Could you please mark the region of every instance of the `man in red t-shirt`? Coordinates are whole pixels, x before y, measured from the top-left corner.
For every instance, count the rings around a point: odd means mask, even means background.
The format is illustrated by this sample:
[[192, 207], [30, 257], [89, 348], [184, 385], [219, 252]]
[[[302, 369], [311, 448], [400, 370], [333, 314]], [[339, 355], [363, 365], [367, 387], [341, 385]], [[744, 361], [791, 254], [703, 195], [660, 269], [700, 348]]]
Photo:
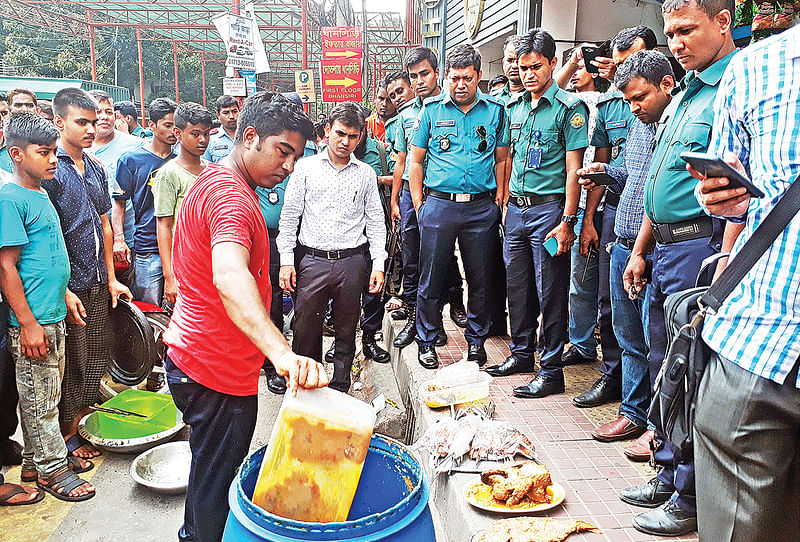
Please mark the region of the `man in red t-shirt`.
[[397, 110], [392, 102], [388, 97], [385, 81], [381, 81], [376, 91], [376, 95], [374, 100], [375, 112], [366, 119], [366, 124], [368, 136], [385, 143], [386, 142], [385, 129], [385, 123], [397, 114]]
[[272, 188], [293, 171], [295, 160], [303, 155], [305, 141], [313, 136], [313, 125], [298, 107], [282, 97], [260, 92], [248, 99], [241, 111], [233, 151], [218, 164], [211, 164], [200, 174], [184, 200], [174, 234], [173, 267], [178, 293], [173, 315], [163, 341], [169, 346], [165, 361], [168, 385], [185, 422], [191, 426], [190, 441], [192, 460], [186, 498], [184, 524], [178, 534], [181, 541], [220, 541], [228, 512], [227, 492], [237, 469], [248, 452], [256, 424], [258, 379], [265, 355], [273, 364], [278, 374], [285, 377], [291, 394], [298, 389], [327, 386], [328, 380], [323, 367], [311, 359], [294, 354], [281, 332], [269, 319], [270, 294], [268, 234], [254, 187]]

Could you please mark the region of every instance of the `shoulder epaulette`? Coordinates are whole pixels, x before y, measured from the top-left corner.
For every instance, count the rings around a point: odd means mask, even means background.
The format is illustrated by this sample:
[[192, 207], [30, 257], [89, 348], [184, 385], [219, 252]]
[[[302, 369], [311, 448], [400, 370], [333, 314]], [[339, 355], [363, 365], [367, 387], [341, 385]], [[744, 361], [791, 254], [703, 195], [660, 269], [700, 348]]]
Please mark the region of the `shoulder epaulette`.
[[560, 102], [569, 109], [571, 109], [582, 103], [584, 103], [576, 94], [565, 91], [559, 88], [556, 92], [555, 95], [556, 100]]
[[443, 93], [439, 93], [441, 94], [427, 98], [423, 101], [423, 105], [426, 105], [430, 103], [440, 102], [444, 97], [446, 95]]
[[607, 92], [603, 94], [599, 97], [597, 101], [597, 105], [598, 105], [619, 99], [623, 99], [623, 94], [617, 90], [612, 92]]

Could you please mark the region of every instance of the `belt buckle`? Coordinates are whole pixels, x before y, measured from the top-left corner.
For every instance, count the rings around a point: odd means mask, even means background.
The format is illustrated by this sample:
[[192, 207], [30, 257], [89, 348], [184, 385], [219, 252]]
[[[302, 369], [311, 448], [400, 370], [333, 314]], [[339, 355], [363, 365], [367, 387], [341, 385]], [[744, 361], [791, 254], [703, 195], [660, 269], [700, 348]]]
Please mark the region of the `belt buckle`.
[[454, 201], [457, 202], [470, 202], [471, 200], [471, 194], [467, 194], [459, 193], [460, 194], [455, 194], [455, 198]]
[[523, 202], [525, 206], [532, 207], [533, 205], [533, 198], [529, 197], [530, 196], [526, 196], [524, 197], [523, 198]]
[[337, 259], [339, 259], [338, 255], [339, 251], [337, 250], [335, 251], [326, 251], [326, 258], [330, 260]]

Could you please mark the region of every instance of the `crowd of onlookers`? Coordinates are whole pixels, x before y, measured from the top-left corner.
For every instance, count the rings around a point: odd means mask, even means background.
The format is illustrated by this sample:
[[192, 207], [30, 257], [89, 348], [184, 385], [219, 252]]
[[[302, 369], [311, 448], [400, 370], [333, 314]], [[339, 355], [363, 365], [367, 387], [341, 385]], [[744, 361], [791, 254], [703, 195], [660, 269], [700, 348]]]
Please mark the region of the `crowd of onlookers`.
[[[706, 259], [723, 251], [735, 255], [800, 171], [794, 143], [800, 130], [800, 103], [793, 77], [800, 67], [800, 35], [795, 28], [739, 51], [732, 38], [734, 0], [666, 0], [662, 6], [669, 58], [657, 48], [656, 32], [644, 26], [623, 29], [606, 45], [579, 44], [560, 67], [554, 38], [541, 28], [508, 38], [503, 49], [503, 75], [492, 78], [483, 93], [481, 53], [470, 45], [456, 46], [440, 60], [425, 46], [410, 49], [401, 72], [391, 74], [376, 88], [373, 113], [352, 102], [337, 105], [313, 125], [296, 95], [257, 94], [244, 103], [225, 95], [216, 101], [216, 117], [199, 105], [157, 98], [149, 104], [147, 132], [139, 123], [133, 102], [116, 103], [103, 91], [62, 90], [53, 97], [51, 119], [34, 93], [19, 88], [0, 100], [3, 128], [0, 165], [0, 285], [9, 328], [0, 390], [0, 457], [5, 464], [22, 462], [23, 481], [36, 481], [39, 490], [4, 483], [0, 497], [6, 505], [36, 503], [46, 491], [66, 501], [91, 498], [95, 488], [78, 477], [99, 453], [77, 433], [77, 423], [95, 403], [109, 357], [109, 310], [121, 296], [175, 311], [167, 334], [166, 380], [192, 430], [194, 461], [182, 540], [214, 539], [223, 522], [227, 487], [253, 436], [258, 372], [264, 369], [272, 393], [328, 383], [316, 361], [333, 364], [330, 387], [347, 393], [359, 326], [364, 356], [382, 364], [391, 360], [379, 333], [385, 314], [405, 324], [392, 341], [398, 349], [416, 343], [419, 363], [430, 370], [440, 366], [436, 349], [448, 341], [442, 321], [444, 306], [467, 340], [466, 360], [485, 366], [487, 337], [511, 335], [509, 356], [485, 371], [496, 378], [532, 372], [531, 381], [510, 391], [517, 397], [535, 399], [565, 392], [564, 366], [603, 360], [595, 384], [571, 400], [579, 409], [621, 400], [618, 417], [590, 433], [599, 441], [633, 440], [624, 452], [632, 461], [654, 461], [659, 473], [645, 484], [623, 489], [621, 500], [650, 510], [633, 518], [638, 531], [675, 536], [698, 529], [707, 540], [797, 539], [798, 401], [796, 293], [797, 225], [793, 222], [716, 314], [708, 315], [703, 336], [713, 355], [697, 404], [696, 450], [675, 446], [647, 417], [668, 347], [667, 296], [694, 287]], [[705, 150], [724, 158], [767, 194], [758, 200], [687, 168], [681, 153]], [[284, 338], [284, 295], [294, 301], [292, 353]], [[22, 454], [8, 437], [15, 431], [18, 402], [25, 443]], [[326, 328], [335, 340], [323, 354], [322, 336]], [[199, 464], [218, 457], [214, 473]], [[147, 387], [158, 390], [164, 379], [152, 378]]]

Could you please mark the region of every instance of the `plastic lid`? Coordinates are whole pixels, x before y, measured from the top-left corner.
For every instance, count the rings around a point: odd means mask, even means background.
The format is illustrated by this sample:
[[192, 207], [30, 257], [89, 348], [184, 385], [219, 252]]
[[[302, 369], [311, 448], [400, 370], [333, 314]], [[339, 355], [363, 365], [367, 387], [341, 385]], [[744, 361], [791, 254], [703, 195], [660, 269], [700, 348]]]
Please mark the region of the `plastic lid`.
[[337, 425], [343, 428], [352, 429], [359, 432], [372, 432], [376, 421], [376, 415], [371, 405], [349, 395], [327, 388], [309, 390], [299, 389], [296, 398], [286, 394], [282, 406], [282, 410], [293, 410], [305, 416], [318, 418]]

